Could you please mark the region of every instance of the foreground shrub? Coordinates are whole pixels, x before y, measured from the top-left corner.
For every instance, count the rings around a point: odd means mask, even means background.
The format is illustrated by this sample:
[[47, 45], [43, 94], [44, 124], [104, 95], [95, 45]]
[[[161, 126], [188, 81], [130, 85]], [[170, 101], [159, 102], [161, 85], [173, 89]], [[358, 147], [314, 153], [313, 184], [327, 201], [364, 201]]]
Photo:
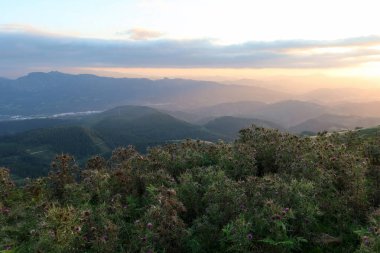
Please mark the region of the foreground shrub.
[[109, 160], [96, 156], [90, 159], [82, 170], [78, 167], [74, 158], [69, 155], [60, 155], [52, 162], [52, 170], [49, 176], [32, 180], [26, 180], [24, 185], [15, 186], [7, 169], [0, 169], [0, 251], [11, 252], [172, 252], [261, 252], [274, 253], [297, 252], [334, 253], [354, 252], [359, 253], [379, 252], [379, 180], [377, 150], [380, 142], [368, 142], [351, 133], [345, 134], [322, 134], [312, 137], [299, 137], [277, 131], [253, 126], [240, 132], [240, 137], [233, 143], [213, 143], [189, 140], [152, 148], [144, 156], [131, 147], [116, 149]]

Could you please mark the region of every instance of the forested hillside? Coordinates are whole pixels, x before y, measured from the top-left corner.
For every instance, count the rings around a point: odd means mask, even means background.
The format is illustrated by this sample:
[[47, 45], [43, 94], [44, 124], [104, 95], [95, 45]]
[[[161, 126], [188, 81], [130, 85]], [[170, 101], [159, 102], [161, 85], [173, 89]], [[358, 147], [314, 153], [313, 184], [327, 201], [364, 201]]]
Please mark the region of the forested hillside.
[[268, 129], [253, 126], [241, 131], [237, 140], [232, 143], [195, 141], [191, 140], [150, 148], [147, 154], [141, 154], [132, 147], [115, 149], [108, 161], [98, 155], [88, 160], [85, 166], [78, 166], [70, 155], [62, 154], [54, 159], [48, 176], [28, 181], [18, 186], [13, 182], [7, 169], [0, 169], [0, 249], [4, 252], [180, 252], [262, 252], [273, 253], [296, 252], [341, 253], [369, 253], [380, 252], [380, 159], [379, 154], [380, 140], [376, 129], [344, 133], [322, 134], [312, 137], [300, 137]]
[[[0, 166], [5, 166], [11, 168], [12, 175], [22, 178], [29, 177], [36, 177], [46, 175], [52, 158], [55, 154], [69, 153], [75, 156], [79, 164], [83, 165], [87, 159], [94, 155], [110, 156], [113, 149], [122, 146], [134, 145], [139, 152], [145, 153], [148, 147], [164, 144], [170, 142], [176, 142], [187, 138], [214, 141], [225, 138], [231, 139], [231, 137], [207, 129], [207, 128], [185, 122], [151, 108], [140, 106], [122, 106], [97, 114], [71, 118], [59, 119], [38, 119], [0, 122]], [[236, 128], [234, 134], [238, 132]]]

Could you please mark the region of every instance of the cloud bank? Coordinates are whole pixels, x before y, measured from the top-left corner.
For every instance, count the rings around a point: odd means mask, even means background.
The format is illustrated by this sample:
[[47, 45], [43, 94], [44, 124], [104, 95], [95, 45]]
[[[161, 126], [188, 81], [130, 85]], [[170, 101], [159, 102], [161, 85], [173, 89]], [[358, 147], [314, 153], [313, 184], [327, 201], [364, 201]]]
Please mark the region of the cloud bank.
[[131, 40], [108, 40], [62, 36], [34, 32], [33, 30], [21, 31], [13, 31], [9, 29], [0, 29], [0, 62], [1, 76], [13, 70], [19, 71], [36, 68], [112, 67], [165, 68], [335, 68], [353, 66], [371, 61], [380, 61], [380, 36], [372, 36], [330, 41], [317, 41], [295, 40], [263, 42], [248, 42], [243, 44], [229, 45], [221, 45], [215, 44], [208, 40], [174, 40], [162, 39], [148, 40], [162, 35], [148, 31], [141, 31], [137, 30], [130, 32]]
[[135, 29], [131, 29], [125, 32], [117, 33], [117, 35], [127, 35], [130, 39], [135, 40], [146, 40], [159, 38], [163, 36], [164, 34], [160, 32], [146, 29], [140, 28], [133, 28]]

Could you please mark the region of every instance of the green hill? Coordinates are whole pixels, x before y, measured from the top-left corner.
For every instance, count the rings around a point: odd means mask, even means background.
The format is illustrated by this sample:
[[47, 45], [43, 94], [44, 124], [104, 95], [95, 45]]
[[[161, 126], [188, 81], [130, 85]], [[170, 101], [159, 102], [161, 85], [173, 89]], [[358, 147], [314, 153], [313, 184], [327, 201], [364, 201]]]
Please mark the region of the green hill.
[[[7, 127], [14, 125], [18, 126], [18, 131], [39, 126], [44, 127], [20, 133], [0, 137], [0, 166], [12, 168], [12, 173], [20, 177], [35, 176], [46, 174], [51, 161], [56, 154], [67, 153], [74, 155], [81, 162], [96, 154], [108, 155], [112, 149], [122, 146], [134, 145], [140, 152], [145, 153], [148, 147], [154, 146], [185, 139], [201, 139], [211, 141], [215, 141], [226, 136], [214, 133], [200, 126], [193, 125], [151, 108], [140, 106], [122, 106], [94, 115], [74, 119], [62, 120], [28, 120], [24, 122], [10, 122]], [[52, 125], [61, 123], [65, 125], [50, 127]]]
[[92, 126], [106, 141], [110, 147], [124, 146], [128, 144], [133, 144], [138, 150], [143, 151], [146, 147], [161, 144], [170, 141], [190, 138], [193, 139], [216, 140], [221, 137], [199, 126], [193, 125], [184, 121], [179, 120], [169, 115], [147, 107], [127, 106], [123, 106], [107, 111], [97, 117], [101, 119]]

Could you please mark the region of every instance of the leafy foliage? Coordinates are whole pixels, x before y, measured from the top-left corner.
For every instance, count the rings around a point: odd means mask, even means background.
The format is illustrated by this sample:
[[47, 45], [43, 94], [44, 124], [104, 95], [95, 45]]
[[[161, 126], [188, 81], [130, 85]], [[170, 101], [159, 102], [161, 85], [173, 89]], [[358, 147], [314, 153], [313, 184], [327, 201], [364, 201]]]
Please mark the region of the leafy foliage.
[[379, 199], [378, 140], [366, 138], [357, 133], [335, 134], [322, 134], [312, 137], [299, 137], [276, 131], [253, 126], [240, 131], [240, 137], [232, 144], [189, 140], [150, 149], [144, 156], [131, 146], [114, 150], [109, 161], [98, 155], [89, 160], [81, 169], [72, 156], [64, 154], [57, 156], [52, 163], [52, 169], [48, 176], [27, 181], [24, 185], [15, 186], [7, 169], [0, 169], [0, 250], [7, 252], [215, 252], [267, 252], [271, 253], [300, 252], [341, 253], [346, 252], [367, 253], [380, 251], [379, 233], [380, 225]]

